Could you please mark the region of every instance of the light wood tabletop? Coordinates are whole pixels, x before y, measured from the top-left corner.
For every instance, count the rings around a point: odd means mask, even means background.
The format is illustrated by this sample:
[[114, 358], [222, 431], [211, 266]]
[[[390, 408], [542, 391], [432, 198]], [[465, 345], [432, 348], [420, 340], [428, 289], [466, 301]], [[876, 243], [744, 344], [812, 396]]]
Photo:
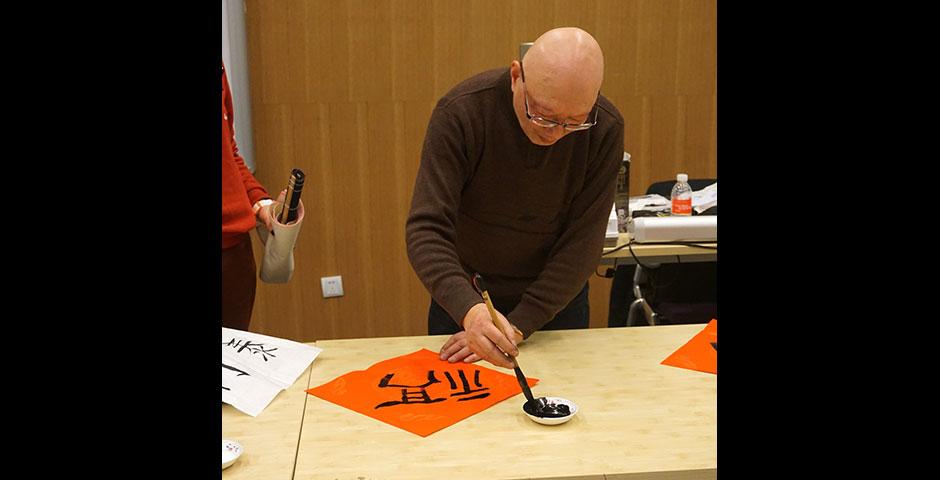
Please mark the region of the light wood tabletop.
[[[431, 480], [549, 478], [608, 479], [717, 478], [717, 375], [662, 365], [661, 361], [703, 329], [705, 324], [684, 325], [535, 332], [520, 348], [519, 365], [527, 375], [541, 379], [533, 388], [535, 396], [559, 396], [575, 401], [580, 410], [570, 422], [554, 426], [537, 425], [522, 412], [522, 393], [424, 438], [313, 396], [307, 398], [296, 461], [295, 479], [387, 479]], [[437, 352], [447, 336], [404, 337], [317, 341], [323, 351], [313, 364], [308, 386], [316, 387], [348, 372], [365, 369], [377, 362], [424, 348]], [[289, 450], [291, 426], [271, 426], [277, 430], [269, 438], [282, 440], [285, 449], [277, 463], [287, 463], [293, 452]], [[256, 478], [284, 478], [271, 460], [270, 475], [252, 476]], [[261, 440], [263, 433], [251, 429], [251, 441]], [[258, 420], [272, 420], [267, 409]], [[513, 371], [480, 363], [511, 375]], [[278, 400], [295, 403], [293, 395]]]
[[252, 417], [227, 404], [222, 404], [222, 438], [230, 440], [235, 440], [243, 446], [243, 453], [234, 464], [222, 471], [222, 478], [226, 480], [251, 479], [287, 480], [292, 479], [305, 403], [311, 400], [306, 392], [312, 367], [317, 365], [315, 360], [298, 378], [290, 388], [280, 392], [264, 410], [256, 417]]

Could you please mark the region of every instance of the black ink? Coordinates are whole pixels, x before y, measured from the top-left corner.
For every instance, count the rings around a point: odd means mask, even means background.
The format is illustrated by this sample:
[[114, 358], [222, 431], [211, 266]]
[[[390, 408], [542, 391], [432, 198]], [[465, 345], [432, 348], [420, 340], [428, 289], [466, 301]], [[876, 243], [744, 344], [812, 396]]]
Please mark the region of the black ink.
[[710, 342], [711, 346], [715, 349], [716, 352], [717, 350], [717, 342]]
[[[402, 404], [425, 404], [434, 403], [446, 400], [445, 398], [431, 398], [426, 389], [432, 384], [441, 382], [435, 377], [435, 373], [432, 369], [428, 374], [428, 381], [421, 385], [403, 385], [390, 383], [395, 373], [386, 374], [377, 385], [381, 388], [396, 387], [401, 388], [401, 401], [392, 401], [384, 402], [376, 406], [375, 409]], [[480, 370], [475, 370], [473, 380], [475, 386], [481, 388], [472, 388], [464, 371], [459, 368], [458, 373], [462, 390], [456, 393], [452, 393], [449, 397], [459, 397], [489, 390], [489, 386], [484, 388], [480, 381]], [[458, 399], [457, 401], [466, 401], [487, 398], [491, 394], [487, 392]], [[451, 390], [458, 390], [458, 385], [451, 373], [445, 371], [444, 374], [448, 381]]]
[[475, 396], [458, 399], [458, 401], [466, 401], [485, 398], [491, 395], [489, 394], [491, 393], [485, 393]]
[[559, 403], [554, 403], [550, 401], [543, 405], [538, 402], [527, 401], [523, 406], [525, 412], [531, 415], [542, 418], [555, 418], [568, 416], [571, 414], [570, 407], [567, 405]]
[[[374, 407], [375, 409], [402, 404], [416, 404], [414, 403], [425, 404], [434, 403], [446, 400], [446, 398], [432, 399], [427, 392], [426, 389], [429, 385], [441, 382], [434, 375], [434, 370], [428, 371], [428, 382], [421, 385], [409, 385], [391, 384], [390, 381], [395, 373], [390, 373], [383, 377], [378, 386], [381, 388], [393, 387], [397, 387], [401, 388], [401, 401], [394, 401], [384, 402]], [[420, 389], [417, 391], [409, 391], [408, 388], [415, 388]]]
[[[237, 368], [227, 365], [223, 363], [222, 366], [223, 368], [238, 372], [238, 376], [250, 376], [250, 374]], [[220, 387], [224, 390], [231, 390], [223, 385], [224, 386]]]
[[249, 340], [244, 340], [244, 344], [242, 344], [243, 340], [237, 340], [234, 338], [228, 342], [223, 342], [223, 344], [235, 348], [239, 353], [247, 349], [250, 353], [254, 354], [261, 353], [264, 362], [268, 360], [268, 356], [272, 357], [272, 358], [277, 356], [272, 353], [279, 348], [276, 347], [265, 349], [263, 343], [252, 342]]
[[[450, 395], [452, 397], [466, 395], [473, 393], [484, 391], [490, 389], [487, 387], [476, 389], [471, 389], [469, 383], [463, 370], [462, 369], [457, 371], [463, 387], [463, 391], [458, 393], [454, 393]], [[445, 375], [449, 381], [452, 390], [456, 390], [457, 386], [453, 378], [449, 372], [445, 372]], [[489, 393], [460, 399], [457, 401], [464, 401], [488, 397]], [[475, 370], [474, 379], [474, 383], [478, 386], [482, 387], [479, 381], [479, 370]]]
[[246, 375], [250, 376], [250, 374], [244, 371], [234, 367], [232, 367], [223, 363], [222, 367], [239, 373], [240, 374], [236, 376], [241, 376]]

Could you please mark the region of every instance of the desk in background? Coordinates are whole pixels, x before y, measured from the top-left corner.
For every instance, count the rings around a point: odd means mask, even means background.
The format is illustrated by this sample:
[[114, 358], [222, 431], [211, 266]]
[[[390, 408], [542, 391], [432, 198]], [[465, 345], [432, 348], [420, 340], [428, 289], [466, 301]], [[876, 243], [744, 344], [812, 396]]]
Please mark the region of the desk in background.
[[[661, 361], [700, 331], [704, 325], [678, 325], [641, 328], [592, 329], [536, 332], [521, 346], [520, 363], [526, 374], [541, 379], [533, 389], [536, 396], [562, 396], [576, 402], [581, 409], [574, 419], [557, 427], [534, 424], [520, 409], [525, 399], [521, 393], [427, 437], [421, 437], [313, 396], [307, 398], [296, 456], [295, 479], [508, 479], [570, 477], [598, 480], [608, 479], [717, 478], [717, 375], [660, 365]], [[313, 364], [308, 386], [318, 386], [352, 370], [362, 370], [379, 361], [425, 348], [436, 352], [448, 336], [404, 337], [318, 341], [323, 351]], [[288, 450], [291, 431], [298, 433], [294, 412], [267, 421], [274, 403], [258, 419], [269, 423], [260, 427], [276, 429]], [[272, 447], [255, 455], [263, 457], [275, 451]], [[285, 460], [294, 453], [292, 449], [281, 453]], [[246, 466], [235, 464], [233, 474]], [[484, 364], [508, 374], [513, 372]]]
[[616, 246], [606, 247], [602, 251], [601, 264], [626, 265], [636, 264], [633, 258], [634, 254], [645, 264], [655, 264], [685, 262], [698, 262], [717, 261], [717, 246], [717, 242], [691, 242], [714, 248], [710, 249], [686, 245], [662, 243], [636, 243], [632, 245], [633, 255], [631, 255], [630, 248], [625, 246], [629, 241], [629, 233], [620, 233]]
[[[641, 243], [625, 246], [631, 241], [628, 233], [620, 233], [616, 246], [604, 247], [601, 258], [600, 264], [612, 265], [615, 269], [619, 266], [636, 265], [638, 260], [644, 266], [637, 265], [633, 275], [632, 285], [628, 288], [634, 297], [629, 303], [626, 326], [636, 326], [641, 312], [647, 325], [657, 325], [659, 314], [653, 310], [641, 291], [640, 284], [646, 281], [646, 273], [643, 266], [655, 268], [665, 263], [717, 262], [717, 242], [691, 242], [702, 246], [661, 243]], [[615, 279], [611, 287], [611, 295], [617, 295], [626, 293], [617, 285], [618, 279]], [[611, 297], [611, 309], [618, 308], [618, 298]], [[616, 323], [613, 316], [609, 314], [608, 321], [609, 327]]]

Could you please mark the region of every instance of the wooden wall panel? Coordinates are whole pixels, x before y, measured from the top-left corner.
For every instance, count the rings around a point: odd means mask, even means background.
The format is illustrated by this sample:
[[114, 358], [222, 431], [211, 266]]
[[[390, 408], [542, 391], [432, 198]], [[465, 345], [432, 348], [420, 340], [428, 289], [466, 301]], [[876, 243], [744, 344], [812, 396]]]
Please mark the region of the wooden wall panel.
[[635, 2], [623, 2], [619, 0], [598, 0], [596, 10], [596, 26], [594, 31], [590, 31], [601, 45], [604, 52], [605, 78], [601, 91], [622, 110], [628, 104], [627, 100], [635, 96], [636, 59], [637, 44], [636, 27], [637, 19]]
[[[607, 327], [608, 323], [609, 301], [609, 296], [612, 279], [604, 278], [593, 274], [589, 280], [590, 323], [590, 328], [602, 328]], [[606, 267], [599, 267], [597, 272], [603, 272]]]
[[715, 172], [709, 169], [709, 165], [714, 165], [711, 155], [712, 137], [713, 133], [711, 128], [696, 128], [700, 126], [710, 126], [712, 118], [713, 99], [711, 95], [692, 95], [685, 97], [679, 97], [683, 100], [682, 136], [681, 140], [682, 152], [678, 168], [693, 170], [696, 176], [709, 176], [717, 178]]
[[[461, 7], [465, 9], [465, 15], [462, 21], [463, 49], [461, 53], [463, 60], [463, 74], [461, 80], [478, 72], [499, 67], [508, 67], [511, 61], [518, 56], [518, 41], [514, 41], [511, 16], [512, 4], [503, 0], [472, 0]], [[454, 85], [444, 87], [443, 94]]]
[[349, 43], [347, 52], [349, 57], [349, 100], [366, 102], [385, 101], [391, 98], [392, 91], [391, 12], [390, 0], [350, 0], [348, 10]]
[[676, 94], [678, 51], [677, 47], [678, 31], [678, 0], [638, 0], [637, 54], [634, 60], [636, 66], [635, 95], [651, 95], [670, 96]]
[[565, 26], [577, 26], [589, 32], [593, 32], [597, 31], [598, 13], [598, 2], [595, 0], [579, 0], [576, 6], [573, 9], [571, 2], [562, 0], [554, 0], [554, 13], [553, 24], [546, 29]]
[[307, 35], [304, 40], [307, 44], [304, 69], [307, 75], [306, 84], [306, 102], [344, 102], [349, 100], [350, 55], [348, 53], [350, 42], [349, 19], [346, 0], [334, 0], [329, 7], [319, 2], [305, 2], [304, 19]]
[[554, 2], [541, 0], [518, 0], [512, 2], [511, 18], [513, 29], [513, 34], [517, 40], [513, 42], [516, 47], [512, 54], [515, 60], [518, 54], [518, 43], [534, 41], [539, 35], [556, 26], [555, 21]]
[[672, 95], [657, 95], [649, 97], [650, 133], [650, 148], [648, 161], [651, 180], [675, 178], [678, 149], [678, 130], [679, 97]]
[[423, 0], [414, 2], [392, 2], [391, 29], [392, 33], [391, 38], [392, 101], [410, 101], [419, 100], [433, 96], [433, 81], [428, 81], [434, 76], [429, 76], [429, 71], [433, 71], [435, 65], [433, 57], [427, 55], [436, 49], [434, 29], [430, 28], [434, 20], [431, 0]]
[[715, 92], [717, 77], [717, 47], [716, 36], [717, 12], [712, 2], [697, 0], [681, 0], [679, 8], [679, 15], [677, 73], [677, 92], [683, 95], [700, 95], [709, 96]]
[[[428, 118], [439, 97], [465, 78], [485, 69], [505, 67], [517, 57], [518, 44], [557, 26], [578, 26], [594, 34], [604, 50], [606, 68], [602, 92], [616, 104], [625, 118], [625, 149], [632, 154], [630, 192], [640, 195], [651, 182], [672, 179], [680, 170], [694, 177], [717, 177], [717, 2], [713, 0], [588, 0], [575, 3], [559, 0], [247, 0], [250, 87], [258, 179], [274, 194], [284, 188], [291, 168], [303, 168], [308, 178], [304, 195], [306, 219], [295, 250], [295, 275], [287, 285], [259, 284], [251, 330], [302, 341], [375, 336], [419, 335], [425, 333], [429, 295], [410, 267], [405, 250], [404, 229]], [[591, 282], [591, 327], [606, 326], [610, 279], [593, 276]], [[345, 296], [327, 299], [321, 297], [320, 276], [343, 275]], [[258, 262], [263, 251], [258, 238], [253, 234]]]

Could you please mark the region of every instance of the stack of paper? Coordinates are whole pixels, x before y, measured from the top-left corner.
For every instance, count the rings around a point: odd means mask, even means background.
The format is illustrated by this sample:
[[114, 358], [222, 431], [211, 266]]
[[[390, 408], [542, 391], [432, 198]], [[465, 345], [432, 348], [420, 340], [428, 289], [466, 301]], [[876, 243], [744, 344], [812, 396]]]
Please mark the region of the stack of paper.
[[696, 212], [701, 213], [710, 208], [717, 205], [717, 182], [714, 183], [698, 191], [693, 192], [692, 197], [692, 204]]
[[251, 416], [257, 416], [276, 396], [280, 391], [290, 387], [320, 353], [323, 349], [288, 340], [222, 327], [222, 401]]
[[645, 211], [668, 214], [671, 206], [670, 198], [669, 199], [657, 194], [646, 195], [630, 197], [629, 204], [631, 215], [632, 217], [634, 212], [641, 211]]

